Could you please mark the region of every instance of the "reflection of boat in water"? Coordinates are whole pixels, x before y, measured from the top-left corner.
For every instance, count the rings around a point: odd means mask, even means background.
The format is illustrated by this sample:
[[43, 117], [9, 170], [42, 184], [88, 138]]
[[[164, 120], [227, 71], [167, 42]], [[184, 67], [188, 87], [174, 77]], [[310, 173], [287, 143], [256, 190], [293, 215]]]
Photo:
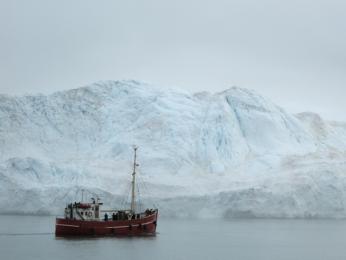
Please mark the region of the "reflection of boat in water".
[[[56, 218], [56, 227], [55, 232], [56, 236], [85, 236], [89, 235], [102, 236], [127, 235], [155, 235], [158, 217], [158, 209], [148, 209], [143, 212], [136, 212], [135, 191], [135, 184], [136, 168], [138, 165], [136, 161], [136, 156], [137, 148], [134, 148], [134, 160], [132, 178], [131, 208], [127, 210], [101, 210], [102, 203], [97, 199], [92, 198], [90, 203], [81, 202], [77, 203], [70, 203], [65, 209], [65, 214], [64, 218]], [[104, 216], [101, 217], [101, 212], [105, 212]]]

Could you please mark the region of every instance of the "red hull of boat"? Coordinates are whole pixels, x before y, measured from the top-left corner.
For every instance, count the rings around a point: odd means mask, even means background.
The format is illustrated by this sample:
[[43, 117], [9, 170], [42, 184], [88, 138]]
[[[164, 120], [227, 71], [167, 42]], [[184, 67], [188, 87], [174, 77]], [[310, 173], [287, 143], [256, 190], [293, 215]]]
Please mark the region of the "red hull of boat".
[[149, 235], [153, 235], [156, 233], [157, 219], [158, 215], [156, 211], [154, 214], [148, 216], [141, 219], [131, 220], [120, 220], [114, 221], [110, 220], [106, 221], [95, 221], [77, 220], [61, 218], [56, 218], [56, 224], [55, 235], [63, 237], [64, 236], [132, 236]]

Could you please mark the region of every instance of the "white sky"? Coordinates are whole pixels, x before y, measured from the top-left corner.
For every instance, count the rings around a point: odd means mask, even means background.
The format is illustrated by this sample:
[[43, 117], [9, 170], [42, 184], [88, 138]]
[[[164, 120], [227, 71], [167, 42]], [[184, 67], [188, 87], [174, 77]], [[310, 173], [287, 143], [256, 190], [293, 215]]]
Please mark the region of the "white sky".
[[196, 0], [153, 0], [123, 1], [109, 0], [29, 0], [0, 0], [0, 93], [18, 94], [42, 92], [49, 93], [59, 90], [73, 88], [101, 80], [114, 79], [138, 79], [169, 87], [176, 86], [193, 92], [207, 90], [212, 92], [219, 91], [234, 85], [255, 90], [291, 112], [314, 111], [326, 118], [346, 121], [346, 23], [346, 0], [291, 0], [287, 1], [273, 0], [214, 0], [210, 1]]

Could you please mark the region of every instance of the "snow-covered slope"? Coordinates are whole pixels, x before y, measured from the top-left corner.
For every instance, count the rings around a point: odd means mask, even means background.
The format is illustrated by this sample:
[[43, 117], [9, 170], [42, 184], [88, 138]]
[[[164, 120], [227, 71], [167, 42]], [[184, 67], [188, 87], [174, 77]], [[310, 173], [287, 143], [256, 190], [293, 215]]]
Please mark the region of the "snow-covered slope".
[[70, 200], [76, 200], [76, 192], [83, 187], [102, 196], [107, 204], [119, 206], [128, 194], [133, 143], [140, 147], [139, 153], [142, 200], [150, 204], [155, 201], [160, 207], [161, 214], [169, 216], [234, 217], [242, 216], [269, 217], [346, 217], [346, 128], [346, 124], [325, 121], [315, 114], [309, 113], [293, 115], [252, 91], [234, 87], [220, 93], [198, 93], [192, 94], [175, 90], [166, 90], [136, 81], [107, 81], [80, 88], [46, 96], [42, 95], [15, 97], [0, 95], [0, 212], [5, 213], [57, 213]]

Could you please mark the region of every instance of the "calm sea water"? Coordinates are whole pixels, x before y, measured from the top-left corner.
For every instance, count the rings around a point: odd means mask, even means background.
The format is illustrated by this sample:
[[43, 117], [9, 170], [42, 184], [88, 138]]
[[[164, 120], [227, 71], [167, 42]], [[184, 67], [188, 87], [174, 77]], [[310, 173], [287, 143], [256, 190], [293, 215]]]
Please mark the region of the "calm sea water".
[[158, 223], [158, 234], [154, 237], [128, 238], [94, 238], [74, 239], [54, 238], [54, 217], [0, 216], [0, 259], [37, 259], [77, 259], [81, 260], [92, 259], [149, 259], [153, 260], [160, 259], [232, 259], [236, 260], [249, 259], [279, 260], [284, 259], [296, 260], [300, 259], [307, 260], [339, 260], [346, 259], [346, 221], [326, 220], [232, 220], [226, 221], [204, 220], [193, 221], [189, 220], [178, 220], [160, 219]]

